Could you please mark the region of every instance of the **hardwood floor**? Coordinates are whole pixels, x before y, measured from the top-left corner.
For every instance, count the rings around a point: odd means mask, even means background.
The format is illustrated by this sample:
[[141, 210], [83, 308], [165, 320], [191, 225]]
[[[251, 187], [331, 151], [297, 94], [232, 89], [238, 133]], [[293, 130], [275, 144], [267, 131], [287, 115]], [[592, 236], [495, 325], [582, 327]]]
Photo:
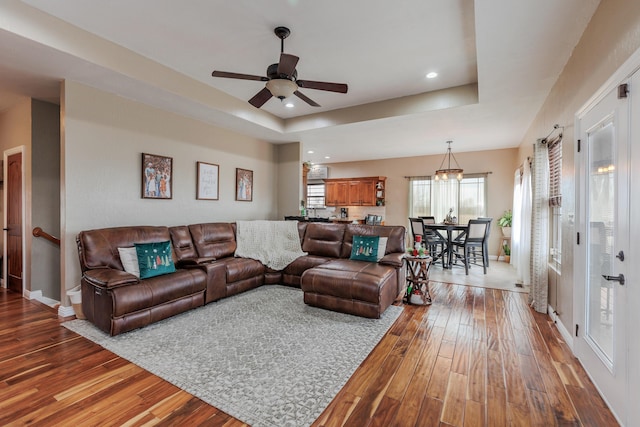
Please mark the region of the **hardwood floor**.
[[[438, 283], [432, 283], [433, 306], [407, 306], [402, 315], [315, 423], [316, 427], [351, 426], [555, 426], [617, 426], [615, 419], [547, 316], [536, 313], [527, 307], [525, 294], [499, 290]], [[0, 425], [140, 426], [144, 425], [245, 426], [241, 422], [61, 326], [58, 316], [40, 305], [3, 290], [0, 294]]]

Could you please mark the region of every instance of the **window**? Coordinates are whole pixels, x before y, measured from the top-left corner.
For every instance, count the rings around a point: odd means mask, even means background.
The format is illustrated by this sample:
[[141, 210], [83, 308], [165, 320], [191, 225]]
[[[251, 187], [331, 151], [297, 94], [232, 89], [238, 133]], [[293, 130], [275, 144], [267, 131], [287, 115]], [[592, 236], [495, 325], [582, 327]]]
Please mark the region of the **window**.
[[562, 245], [561, 247], [562, 237], [561, 229], [562, 209], [561, 179], [562, 175], [562, 139], [560, 137], [553, 140], [548, 143], [549, 164], [549, 194], [550, 216], [550, 245], [549, 261], [553, 268], [559, 270], [561, 263]]
[[320, 208], [325, 208], [325, 184], [307, 184], [307, 209]]
[[431, 177], [415, 177], [410, 178], [409, 207], [409, 217], [430, 216], [431, 214]]
[[413, 217], [433, 215], [438, 222], [443, 221], [452, 207], [454, 215], [458, 217], [458, 223], [467, 223], [469, 219], [486, 216], [486, 174], [467, 174], [460, 182], [454, 179], [436, 181], [428, 177], [410, 177], [410, 196], [409, 216]]

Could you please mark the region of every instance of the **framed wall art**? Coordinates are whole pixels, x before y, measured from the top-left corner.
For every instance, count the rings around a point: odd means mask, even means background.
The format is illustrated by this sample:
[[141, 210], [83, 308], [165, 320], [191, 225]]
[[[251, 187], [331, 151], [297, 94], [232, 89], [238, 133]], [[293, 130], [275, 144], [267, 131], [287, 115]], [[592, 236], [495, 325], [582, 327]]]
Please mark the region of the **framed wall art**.
[[253, 187], [253, 171], [239, 168], [236, 168], [236, 201], [252, 201]]
[[142, 153], [142, 198], [157, 199], [172, 199], [172, 158], [168, 157], [150, 154], [146, 153]]
[[196, 200], [219, 200], [219, 165], [202, 162], [197, 162], [197, 189]]

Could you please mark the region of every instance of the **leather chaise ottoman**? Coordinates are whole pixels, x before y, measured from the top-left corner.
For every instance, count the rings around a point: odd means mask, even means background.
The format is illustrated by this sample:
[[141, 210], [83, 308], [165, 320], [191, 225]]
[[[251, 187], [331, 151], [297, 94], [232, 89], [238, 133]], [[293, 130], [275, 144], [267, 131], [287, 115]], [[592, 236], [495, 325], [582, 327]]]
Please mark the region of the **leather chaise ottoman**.
[[394, 302], [398, 293], [397, 273], [394, 267], [373, 262], [357, 261], [346, 259], [336, 259], [305, 271], [301, 278], [301, 287], [304, 292], [304, 302], [309, 305], [326, 309], [369, 318], [380, 318], [381, 314]]

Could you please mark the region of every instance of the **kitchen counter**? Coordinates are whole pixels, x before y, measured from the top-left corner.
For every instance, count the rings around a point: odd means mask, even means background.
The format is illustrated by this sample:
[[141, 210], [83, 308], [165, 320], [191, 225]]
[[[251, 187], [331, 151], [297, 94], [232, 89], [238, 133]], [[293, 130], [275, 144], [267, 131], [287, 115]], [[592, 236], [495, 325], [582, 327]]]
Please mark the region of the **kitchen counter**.
[[330, 218], [330, 221], [336, 223], [355, 223], [364, 224], [365, 221], [364, 218], [360, 218], [350, 217], [348, 218]]

